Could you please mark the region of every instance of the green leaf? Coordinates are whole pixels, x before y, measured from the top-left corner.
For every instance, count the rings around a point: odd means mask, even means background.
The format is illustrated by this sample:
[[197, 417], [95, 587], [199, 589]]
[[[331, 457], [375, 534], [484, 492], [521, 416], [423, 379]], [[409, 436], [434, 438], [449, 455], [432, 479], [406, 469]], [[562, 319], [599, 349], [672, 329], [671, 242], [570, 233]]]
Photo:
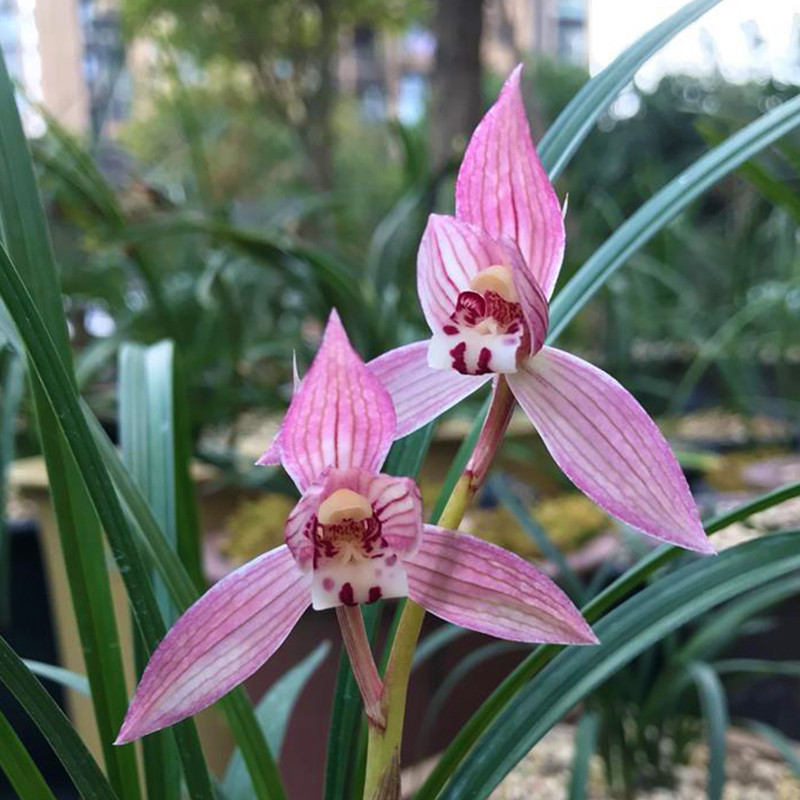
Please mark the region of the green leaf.
[[90, 685], [88, 679], [84, 676], [58, 666], [32, 660], [25, 659], [24, 664], [30, 671], [39, 677], [44, 678], [64, 687], [81, 693], [87, 696], [91, 695]]
[[506, 476], [496, 475], [489, 480], [489, 486], [500, 502], [512, 515], [523, 529], [535, 543], [544, 557], [558, 569], [556, 577], [560, 579], [572, 600], [579, 603], [585, 598], [586, 592], [582, 582], [570, 566], [562, 552], [551, 540], [544, 529], [539, 525], [519, 498], [510, 487]]
[[726, 734], [728, 723], [727, 701], [722, 685], [716, 673], [708, 664], [696, 662], [690, 665], [689, 672], [695, 684], [699, 696], [707, 733], [707, 742], [709, 750], [708, 781], [708, 800], [722, 800], [726, 777], [725, 773], [726, 753]]
[[723, 177], [800, 124], [800, 97], [795, 97], [754, 121], [700, 158], [643, 205], [596, 250], [557, 296], [551, 306], [548, 342], [553, 342], [579, 311], [619, 267], [694, 200]]
[[10, 538], [7, 526], [6, 504], [7, 498], [7, 468], [15, 458], [16, 446], [16, 424], [25, 384], [25, 369], [24, 360], [11, 346], [5, 350], [2, 366], [2, 405], [0, 405], [0, 629], [10, 625], [11, 612], [10, 601]]
[[[555, 646], [543, 646], [534, 651], [489, 697], [462, 728], [454, 740], [447, 748], [417, 796], [417, 800], [427, 800], [435, 797], [480, 736], [482, 732], [512, 699], [562, 648]], [[583, 615], [591, 624], [621, 599], [638, 587], [659, 569], [685, 552], [679, 548], [661, 547], [642, 559], [581, 609]], [[709, 535], [747, 517], [800, 495], [800, 481], [767, 493], [709, 520], [704, 526]]]
[[[150, 347], [129, 344], [122, 347], [119, 353], [119, 426], [122, 457], [152, 510], [172, 550], [177, 552], [177, 461], [175, 449], [175, 407], [173, 371], [173, 347], [171, 342], [162, 342]], [[142, 741], [147, 796], [176, 800], [180, 795], [180, 772], [171, 731], [160, 731]], [[155, 591], [163, 617], [171, 623], [177, 618], [167, 590], [160, 577], [151, 572]], [[136, 648], [137, 675], [141, 676], [147, 662], [146, 647], [137, 639]]]
[[117, 796], [86, 747], [56, 703], [3, 638], [0, 636], [0, 680], [27, 712], [48, 741], [69, 775], [84, 800], [117, 800]]
[[759, 734], [774, 746], [785, 760], [787, 765], [799, 782], [800, 780], [800, 752], [798, 749], [797, 743], [787, 737], [774, 727], [762, 722], [754, 721], [748, 721], [747, 726], [756, 733]]
[[718, 674], [741, 673], [746, 673], [754, 675], [800, 677], [800, 661], [782, 661], [758, 659], [726, 659], [713, 662], [711, 665]]
[[585, 712], [581, 717], [576, 733], [573, 760], [570, 772], [569, 795], [567, 800], [585, 800], [588, 796], [587, 787], [591, 758], [595, 750], [600, 720], [599, 716], [593, 712]]
[[0, 768], [6, 775], [12, 787], [16, 792], [19, 800], [56, 800], [35, 763], [4, 715], [0, 711]]
[[[38, 430], [48, 470], [49, 484], [81, 645], [92, 692], [93, 708], [108, 774], [117, 794], [126, 800], [137, 800], [140, 796], [138, 774], [133, 746], [114, 748], [112, 744], [128, 704], [104, 549], [98, 519], [59, 424], [59, 406], [50, 407], [38, 374], [32, 369], [31, 382]], [[54, 366], [61, 371], [66, 391], [74, 392], [74, 378], [58, 276], [28, 148], [16, 106], [14, 89], [0, 54], [0, 227], [3, 243], [18, 264], [25, 281], [17, 274], [19, 284], [30, 291], [29, 300], [39, 316], [40, 331], [47, 337]], [[18, 328], [20, 322], [8, 308], [11, 317]]]
[[447, 702], [459, 684], [472, 672], [488, 660], [507, 653], [522, 650], [530, 650], [529, 646], [522, 643], [501, 640], [488, 643], [471, 652], [453, 666], [431, 697], [429, 701], [419, 728], [418, 743], [421, 748], [426, 748], [434, 725], [442, 715]]
[[[151, 566], [157, 569], [169, 592], [171, 600], [182, 613], [199, 597], [198, 591], [184, 566], [169, 545], [144, 497], [100, 424], [84, 402], [83, 407], [85, 419], [122, 502], [138, 541]], [[243, 689], [239, 687], [218, 701], [226, 715], [237, 744], [244, 757], [254, 783], [257, 798], [280, 800], [285, 796], [274, 760], [256, 719], [254, 711]]]
[[557, 178], [586, 137], [591, 131], [596, 121], [620, 92], [633, 78], [639, 67], [683, 29], [721, 1], [719, 0], [694, 0], [654, 27], [625, 50], [606, 68], [581, 88], [550, 127], [538, 146], [539, 155], [552, 180]]
[[[84, 482], [120, 570], [143, 637], [149, 652], [153, 651], [164, 635], [165, 628], [141, 554], [135, 543], [109, 477], [82, 412], [73, 381], [57, 351], [49, 332], [25, 285], [5, 249], [0, 246], [0, 295], [17, 327], [29, 357], [29, 364], [35, 372], [61, 434], [65, 439], [77, 467], [62, 475], [52, 469], [49, 474], [52, 488], [62, 478], [72, 482], [72, 497], [78, 480]], [[193, 723], [189, 720], [174, 728], [184, 766], [184, 774], [191, 797], [211, 799], [212, 795], [210, 781]], [[95, 552], [81, 539], [77, 545], [77, 553], [83, 557]], [[88, 573], [87, 577], [97, 579], [106, 572], [104, 568], [99, 571]], [[109, 601], [105, 608], [97, 608], [108, 617], [112, 607]], [[120, 672], [108, 674], [108, 678], [121, 677]], [[84, 514], [82, 522], [92, 519]], [[81, 529], [81, 537], [86, 537], [86, 531]], [[137, 780], [134, 774], [129, 781]]]
[[[286, 730], [296, 703], [303, 689], [329, 653], [331, 645], [326, 641], [317, 646], [312, 652], [278, 679], [258, 704], [256, 715], [272, 752], [278, 757], [280, 753]], [[248, 774], [241, 752], [237, 749], [233, 754], [227, 768], [223, 785], [223, 790], [228, 800], [249, 800], [253, 795], [252, 783]]]
[[713, 558], [698, 559], [670, 574], [669, 579], [652, 584], [605, 616], [594, 628], [601, 643], [595, 646], [570, 648], [563, 651], [532, 681], [515, 694], [514, 699], [483, 731], [474, 748], [461, 763], [440, 796], [449, 800], [467, 796], [476, 800], [486, 798], [518, 761], [576, 704], [632, 659], [673, 631], [730, 598], [792, 572], [800, 567], [800, 531], [765, 537], [730, 549]]
[[418, 668], [436, 653], [454, 641], [464, 636], [470, 632], [470, 630], [447, 623], [432, 633], [421, 639], [415, 651], [412, 664], [412, 670]]

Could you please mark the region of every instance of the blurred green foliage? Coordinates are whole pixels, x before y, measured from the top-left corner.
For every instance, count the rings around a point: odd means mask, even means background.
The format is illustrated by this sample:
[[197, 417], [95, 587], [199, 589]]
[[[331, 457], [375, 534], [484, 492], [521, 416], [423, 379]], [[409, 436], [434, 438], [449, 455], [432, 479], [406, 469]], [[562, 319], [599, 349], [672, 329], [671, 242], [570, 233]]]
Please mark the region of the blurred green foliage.
[[[234, 83], [210, 69], [194, 80], [169, 70], [153, 83], [145, 105], [121, 133], [118, 142], [87, 153], [56, 127], [36, 148], [49, 201], [80, 362], [99, 410], [111, 402], [113, 350], [121, 337], [147, 342], [173, 335], [185, 355], [196, 426], [233, 420], [241, 411], [283, 408], [290, 390], [291, 351], [303, 342], [298, 361], [306, 365], [328, 308], [337, 304], [359, 349], [367, 357], [427, 335], [415, 292], [415, 251], [429, 211], [451, 212], [454, 164], [437, 176], [428, 172], [424, 130], [362, 118], [355, 98], [339, 97], [333, 110], [333, 178], [329, 190], [321, 191], [307, 168], [308, 155], [280, 114], [268, 114], [245, 82]], [[631, 260], [566, 332], [566, 343], [600, 362], [656, 411], [679, 412], [688, 406], [719, 404], [747, 412], [791, 413], [797, 407], [791, 389], [797, 371], [796, 332], [800, 316], [800, 266], [797, 253], [800, 138], [795, 135], [710, 191]], [[568, 198], [568, 244], [562, 284], [626, 217], [707, 148], [795, 92], [797, 88], [768, 83], [730, 84], [718, 77], [667, 76], [649, 93], [632, 86], [595, 129], [556, 186]], [[588, 76], [579, 68], [538, 61], [527, 69], [526, 91], [535, 137], [541, 133]], [[502, 77], [493, 74], [486, 81], [487, 106]], [[106, 313], [115, 323], [110, 338], [102, 328]]]

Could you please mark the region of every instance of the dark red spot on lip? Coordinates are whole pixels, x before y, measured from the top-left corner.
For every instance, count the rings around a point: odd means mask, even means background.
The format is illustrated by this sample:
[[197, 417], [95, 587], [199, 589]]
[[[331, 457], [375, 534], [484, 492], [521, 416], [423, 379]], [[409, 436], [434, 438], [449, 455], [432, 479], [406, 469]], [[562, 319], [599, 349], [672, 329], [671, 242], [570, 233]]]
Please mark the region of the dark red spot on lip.
[[348, 606], [352, 606], [356, 605], [354, 597], [354, 593], [352, 585], [348, 582], [343, 584], [343, 585], [339, 593], [339, 598], [344, 605]]
[[368, 603], [373, 603], [378, 601], [382, 596], [382, 591], [380, 587], [376, 586], [369, 589], [368, 598]]
[[451, 325], [444, 325], [442, 331], [447, 335], [455, 335], [459, 333], [459, 329], [455, 326]]
[[477, 367], [476, 374], [485, 374], [490, 372], [489, 364], [491, 359], [491, 351], [487, 348], [483, 347], [480, 352]]
[[469, 374], [467, 368], [465, 359], [466, 347], [466, 343], [462, 341], [462, 342], [448, 352], [452, 359], [453, 369], [462, 374]]

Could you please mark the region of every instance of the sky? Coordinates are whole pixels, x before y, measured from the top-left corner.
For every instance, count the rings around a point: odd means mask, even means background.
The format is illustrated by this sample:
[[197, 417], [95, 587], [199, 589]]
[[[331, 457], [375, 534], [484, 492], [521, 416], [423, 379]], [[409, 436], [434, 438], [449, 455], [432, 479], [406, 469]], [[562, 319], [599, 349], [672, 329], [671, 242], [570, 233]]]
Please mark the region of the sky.
[[[683, 31], [645, 65], [637, 76], [637, 84], [648, 89], [666, 72], [684, 71], [693, 74], [708, 74], [717, 62], [727, 80], [738, 81], [773, 76], [784, 82], [800, 84], [800, 0], [723, 0], [720, 4]], [[593, 74], [606, 66], [630, 44], [649, 29], [684, 5], [685, 0], [589, 0], [589, 43], [590, 67]]]

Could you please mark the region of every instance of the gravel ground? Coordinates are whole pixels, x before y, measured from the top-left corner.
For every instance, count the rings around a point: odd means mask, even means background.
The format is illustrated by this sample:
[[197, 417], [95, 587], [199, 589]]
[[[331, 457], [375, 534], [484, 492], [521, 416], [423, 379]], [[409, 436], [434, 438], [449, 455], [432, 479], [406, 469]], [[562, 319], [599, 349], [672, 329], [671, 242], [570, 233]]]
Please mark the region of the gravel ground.
[[[727, 779], [723, 800], [800, 800], [800, 784], [774, 750], [750, 734], [733, 730], [728, 739]], [[491, 800], [563, 800], [567, 797], [573, 746], [574, 727], [560, 724], [554, 728], [517, 767], [491, 796]], [[698, 745], [688, 766], [679, 768], [675, 788], [649, 790], [638, 795], [636, 800], [707, 800], [706, 748]], [[603, 769], [599, 758], [594, 757], [591, 767], [588, 800], [608, 800], [609, 796], [603, 778]], [[404, 772], [404, 797], [414, 790], [435, 762], [427, 762]]]

